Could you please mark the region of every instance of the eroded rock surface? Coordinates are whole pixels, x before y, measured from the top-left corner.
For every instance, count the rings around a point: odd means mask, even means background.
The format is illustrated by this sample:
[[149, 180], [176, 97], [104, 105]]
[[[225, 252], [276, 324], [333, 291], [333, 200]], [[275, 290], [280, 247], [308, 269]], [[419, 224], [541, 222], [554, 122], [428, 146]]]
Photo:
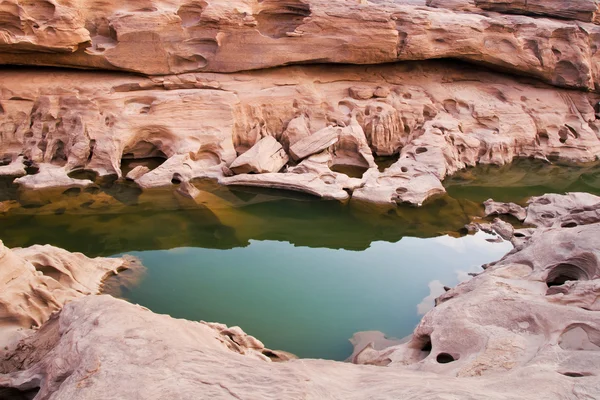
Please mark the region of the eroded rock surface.
[[135, 260], [128, 258], [101, 258], [91, 259], [79, 253], [70, 253], [64, 250], [50, 246], [34, 246], [27, 248], [8, 249], [0, 241], [0, 342], [2, 346], [15, 339], [14, 334], [20, 331], [23, 335], [29, 328], [39, 328], [55, 312], [60, 310], [67, 302], [80, 297], [99, 293], [102, 282], [105, 278], [129, 267]]
[[[535, 224], [536, 228], [516, 230], [514, 236], [515, 249], [498, 262], [487, 265], [484, 272], [448, 291], [436, 300], [436, 307], [424, 317], [409, 343], [378, 351], [372, 348], [353, 357], [356, 362], [409, 368], [459, 376], [487, 376], [533, 367], [569, 377], [590, 377], [577, 383], [574, 398], [596, 397], [599, 388], [596, 382], [600, 355], [597, 351], [600, 338], [598, 329], [600, 320], [591, 310], [597, 309], [597, 287], [600, 280], [600, 216], [596, 211], [600, 204], [600, 197], [581, 193], [573, 193], [566, 195], [546, 195], [533, 198], [527, 208], [526, 223]], [[564, 221], [580, 214], [587, 216], [566, 225]]]
[[[397, 203], [422, 204], [428, 197], [445, 192], [440, 180], [476, 163], [502, 165], [522, 156], [575, 163], [594, 162], [600, 153], [599, 125], [594, 108], [598, 99], [595, 94], [557, 89], [534, 82], [520, 81], [460, 64], [432, 63], [366, 67], [352, 66], [306, 66], [237, 74], [194, 74], [148, 78], [127, 75], [74, 72], [2, 70], [1, 121], [2, 130], [0, 148], [5, 164], [2, 171], [20, 176], [16, 182], [24, 188], [37, 189], [48, 187], [89, 187], [93, 181], [72, 174], [89, 170], [100, 178], [111, 176], [123, 177], [123, 162], [159, 159], [164, 163], [129, 176], [142, 188], [166, 187], [196, 178], [215, 178], [226, 184], [236, 183], [301, 190], [316, 195], [338, 193], [327, 198], [363, 200], [393, 207]], [[282, 143], [283, 151], [277, 151], [277, 162], [265, 169], [256, 165], [261, 157], [250, 149], [262, 140]], [[332, 171], [337, 164], [364, 169], [358, 185]], [[380, 173], [372, 156], [399, 156], [398, 162]], [[237, 158], [247, 166], [237, 172], [272, 171], [267, 174], [229, 176]], [[288, 154], [301, 159], [298, 166], [291, 161], [279, 173], [275, 172]]]
[[279, 172], [283, 166], [287, 164], [289, 157], [279, 142], [271, 136], [266, 136], [255, 144], [252, 148], [235, 159], [229, 167], [235, 174], [250, 173], [274, 173]]
[[[472, 7], [459, 7], [459, 11], [425, 6], [425, 2], [399, 1], [290, 0], [286, 2], [249, 0], [224, 1], [220, 0], [194, 1], [135, 1], [124, 4], [114, 1], [93, 2], [40, 0], [35, 2], [12, 0], [3, 2], [1, 46], [0, 62], [6, 64], [28, 64], [135, 71], [150, 75], [181, 74], [191, 72], [232, 72], [301, 63], [337, 63], [372, 64], [398, 61], [452, 58], [467, 60], [538, 77], [559, 86], [593, 89], [599, 80], [596, 49], [600, 30], [594, 23], [541, 19], [495, 13], [468, 13]], [[595, 2], [591, 0], [564, 1], [502, 1], [476, 0], [475, 5], [490, 10], [538, 14], [595, 22]], [[363, 98], [372, 91], [357, 92]]]

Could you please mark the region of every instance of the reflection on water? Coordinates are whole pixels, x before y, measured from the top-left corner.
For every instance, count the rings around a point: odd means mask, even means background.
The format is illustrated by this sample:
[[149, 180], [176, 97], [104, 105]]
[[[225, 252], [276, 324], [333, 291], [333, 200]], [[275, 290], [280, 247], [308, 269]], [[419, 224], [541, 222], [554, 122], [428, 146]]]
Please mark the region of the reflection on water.
[[194, 183], [202, 191], [194, 199], [175, 193], [172, 188], [143, 192], [132, 183], [103, 179], [91, 188], [24, 192], [0, 180], [0, 238], [10, 247], [47, 243], [92, 256], [131, 253], [139, 256], [148, 269], [136, 286], [134, 276], [125, 284], [109, 281], [108, 288], [155, 311], [187, 318], [221, 322], [239, 326], [264, 341], [267, 346], [292, 352], [301, 356], [343, 359], [350, 354], [348, 338], [360, 330], [380, 330], [391, 336], [400, 337], [410, 333], [445, 285], [452, 286], [483, 264], [499, 258], [508, 250], [509, 245], [489, 243], [484, 235], [460, 237], [465, 224], [483, 212], [481, 202], [489, 198], [524, 203], [530, 195], [580, 190], [600, 194], [600, 171], [599, 167], [577, 168], [558, 167], [525, 161], [504, 167], [480, 167], [462, 172], [445, 182], [448, 195], [431, 200], [422, 208], [369, 209], [360, 204], [318, 201], [311, 197], [289, 193], [241, 188], [230, 190], [205, 181]]
[[480, 265], [500, 258], [511, 248], [509, 243], [489, 243], [485, 233], [456, 239], [446, 236], [428, 239], [406, 238], [397, 243], [375, 242], [367, 249], [359, 252], [294, 246], [285, 242], [251, 240], [248, 247], [225, 250], [186, 248], [130, 253], [139, 257], [148, 269], [146, 276], [137, 287], [123, 293], [124, 297], [158, 312], [193, 320], [217, 321], [230, 325], [239, 325], [248, 333], [258, 337], [267, 347], [289, 351], [299, 356], [345, 360], [353, 351], [348, 340], [356, 331], [379, 330], [392, 337], [403, 337], [411, 333], [425, 310], [434, 304], [418, 304], [430, 294], [430, 281], [438, 281], [453, 287], [469, 272], [481, 272]]

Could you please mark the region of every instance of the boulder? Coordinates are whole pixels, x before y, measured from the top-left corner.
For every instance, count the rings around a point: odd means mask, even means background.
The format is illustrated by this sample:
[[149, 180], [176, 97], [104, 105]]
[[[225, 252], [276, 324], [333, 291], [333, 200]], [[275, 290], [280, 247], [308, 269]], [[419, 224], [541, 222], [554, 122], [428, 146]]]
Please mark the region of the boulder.
[[260, 140], [250, 149], [235, 159], [229, 167], [235, 174], [259, 173], [279, 172], [283, 167], [288, 162], [289, 158], [282, 146], [276, 139], [271, 136], [266, 136]]
[[290, 147], [290, 154], [294, 160], [300, 160], [326, 149], [338, 142], [341, 130], [340, 128], [332, 127], [328, 127], [300, 140]]

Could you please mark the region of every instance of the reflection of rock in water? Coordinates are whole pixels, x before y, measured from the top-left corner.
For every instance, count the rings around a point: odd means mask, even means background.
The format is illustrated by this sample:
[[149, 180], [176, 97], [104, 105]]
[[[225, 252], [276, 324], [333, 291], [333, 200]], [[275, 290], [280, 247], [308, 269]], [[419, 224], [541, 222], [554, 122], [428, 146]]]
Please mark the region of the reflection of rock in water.
[[141, 264], [141, 260], [132, 256], [126, 255], [121, 258], [126, 260], [129, 268], [112, 276], [105, 280], [101, 290], [102, 294], [108, 294], [118, 298], [127, 299], [128, 295], [132, 288], [138, 285], [140, 281], [144, 278], [147, 272], [147, 268]]
[[487, 165], [481, 165], [458, 172], [443, 182], [449, 195], [456, 198], [466, 197], [479, 202], [492, 198], [501, 201], [512, 201], [524, 203], [529, 197], [551, 192], [559, 193], [580, 191], [600, 194], [600, 165], [594, 164], [587, 166], [572, 166], [546, 163], [538, 160], [521, 159], [503, 166]]

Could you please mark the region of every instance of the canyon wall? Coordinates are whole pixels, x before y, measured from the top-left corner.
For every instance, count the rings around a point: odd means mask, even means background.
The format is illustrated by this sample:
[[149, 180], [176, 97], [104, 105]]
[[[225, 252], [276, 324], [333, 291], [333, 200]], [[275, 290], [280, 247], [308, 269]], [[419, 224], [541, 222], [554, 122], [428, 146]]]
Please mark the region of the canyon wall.
[[[523, 156], [553, 163], [594, 164], [600, 155], [600, 86], [598, 5], [597, 1], [387, 0], [138, 0], [123, 2], [94, 0], [3, 0], [0, 7], [0, 175], [17, 185], [20, 196], [40, 199], [49, 194], [95, 193], [101, 180], [126, 180], [139, 191], [175, 186], [185, 198], [205, 199], [197, 180], [210, 179], [227, 186], [254, 186], [299, 191], [330, 200], [347, 201], [388, 209], [404, 203], [418, 205], [443, 192], [442, 179], [475, 164], [503, 165]], [[83, 296], [98, 292], [102, 278], [124, 267], [123, 260], [92, 260], [52, 248], [0, 249], [2, 330], [20, 333], [4, 348], [0, 362], [0, 388], [38, 399], [107, 398], [198, 398], [331, 398], [600, 398], [597, 375], [600, 322], [598, 318], [598, 197], [579, 195], [537, 197], [518, 215], [534, 227], [518, 231], [500, 220], [476, 228], [496, 231], [514, 243], [515, 250], [478, 276], [441, 296], [407, 343], [381, 350], [370, 344], [356, 350], [352, 365], [319, 360], [271, 361], [290, 358], [266, 348], [237, 328], [172, 319], [107, 296]], [[486, 203], [500, 214], [516, 207]], [[381, 157], [393, 158], [391, 166], [380, 167]], [[348, 167], [361, 171], [358, 175], [339, 172]], [[2, 201], [0, 210], [14, 206]]]

